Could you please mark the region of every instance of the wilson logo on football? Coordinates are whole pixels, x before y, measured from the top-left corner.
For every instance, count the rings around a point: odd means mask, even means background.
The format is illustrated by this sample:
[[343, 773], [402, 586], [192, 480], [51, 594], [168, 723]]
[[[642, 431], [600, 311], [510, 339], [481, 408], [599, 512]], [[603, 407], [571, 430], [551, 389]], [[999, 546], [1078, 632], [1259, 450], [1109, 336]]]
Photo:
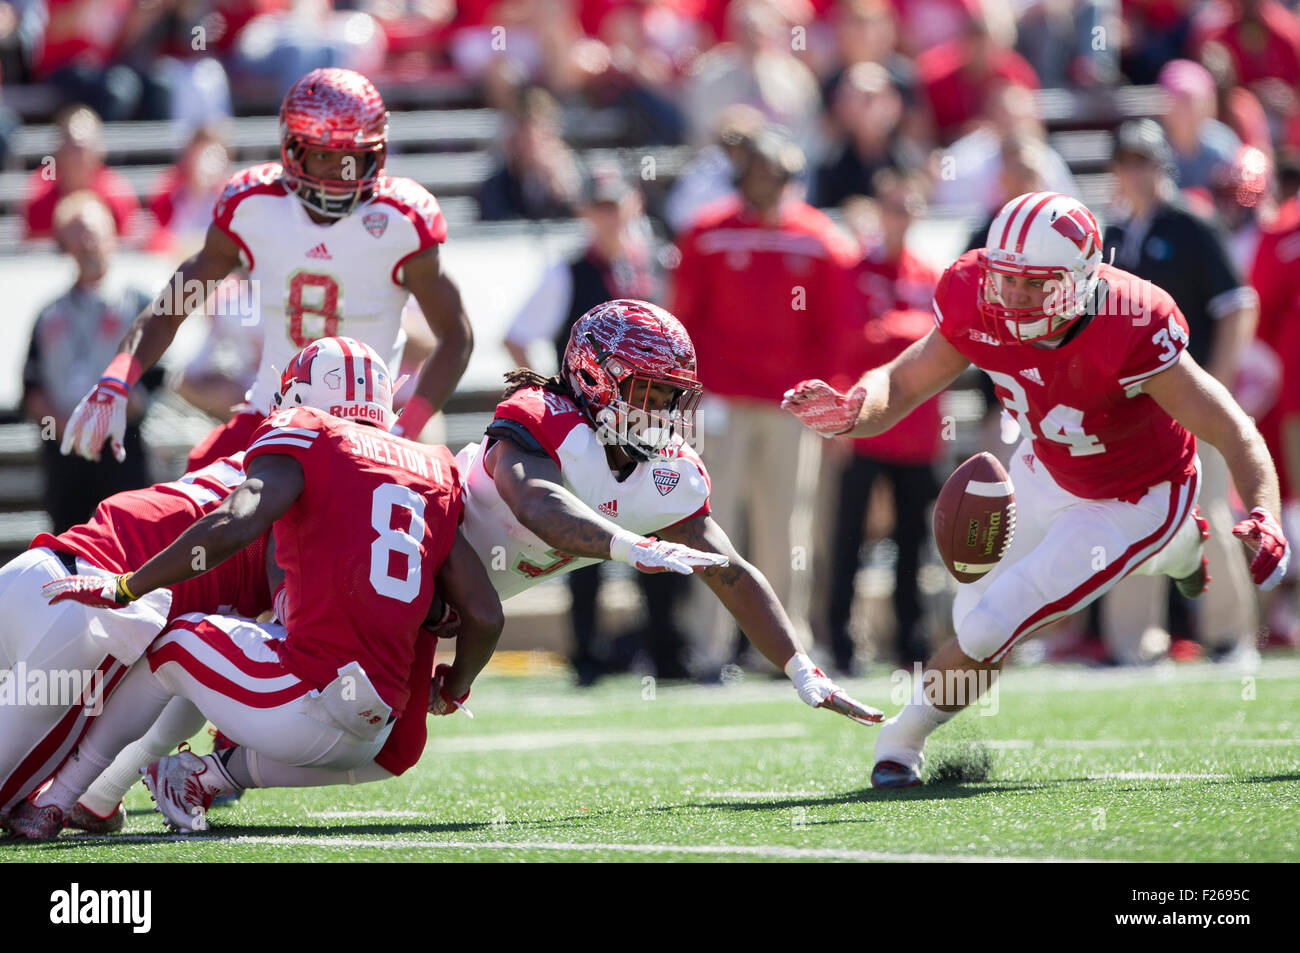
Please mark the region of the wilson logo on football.
[[364, 227], [373, 237], [378, 238], [384, 234], [388, 225], [388, 214], [381, 212], [371, 212], [362, 217], [362, 222]]
[[674, 489], [680, 480], [680, 474], [670, 469], [662, 468], [655, 468], [653, 471], [653, 478], [658, 492], [662, 495], [666, 495]]

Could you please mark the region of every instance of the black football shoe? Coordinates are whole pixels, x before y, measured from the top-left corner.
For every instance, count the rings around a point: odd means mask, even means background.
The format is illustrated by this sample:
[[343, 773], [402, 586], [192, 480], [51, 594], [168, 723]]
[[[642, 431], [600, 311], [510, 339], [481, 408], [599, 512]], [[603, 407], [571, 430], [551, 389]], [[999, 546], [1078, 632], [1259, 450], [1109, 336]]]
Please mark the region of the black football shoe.
[[885, 789], [914, 787], [923, 784], [920, 774], [910, 767], [892, 760], [883, 760], [875, 764], [870, 779], [872, 787]]

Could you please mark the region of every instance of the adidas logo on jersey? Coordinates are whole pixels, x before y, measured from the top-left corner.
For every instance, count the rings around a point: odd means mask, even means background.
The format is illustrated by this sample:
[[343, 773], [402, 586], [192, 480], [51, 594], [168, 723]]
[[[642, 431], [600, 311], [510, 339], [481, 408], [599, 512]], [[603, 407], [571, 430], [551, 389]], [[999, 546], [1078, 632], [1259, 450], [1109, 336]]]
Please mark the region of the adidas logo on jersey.
[[618, 511], [617, 500], [615, 499], [601, 504], [597, 507], [600, 513], [612, 518], [617, 517]]
[[307, 252], [305, 257], [320, 259], [333, 259], [328, 251], [324, 243], [322, 242]]
[[1020, 371], [1021, 376], [1041, 386], [1045, 385], [1038, 368], [1030, 368]]

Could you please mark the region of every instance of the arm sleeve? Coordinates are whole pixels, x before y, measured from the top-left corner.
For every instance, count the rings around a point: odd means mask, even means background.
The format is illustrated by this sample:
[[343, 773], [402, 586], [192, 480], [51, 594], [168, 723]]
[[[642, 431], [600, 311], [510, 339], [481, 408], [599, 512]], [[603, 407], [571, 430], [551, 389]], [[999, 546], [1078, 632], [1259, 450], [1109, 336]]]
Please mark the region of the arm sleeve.
[[512, 419], [499, 417], [494, 419], [486, 430], [486, 435], [494, 439], [508, 442], [522, 451], [531, 455], [540, 456], [550, 456], [548, 452], [524, 424]]
[[[560, 465], [559, 448], [572, 430], [578, 426], [587, 426], [586, 421], [571, 401], [561, 395], [548, 393], [539, 388], [533, 387], [520, 390], [497, 406], [495, 424], [512, 421], [533, 438], [544, 452]], [[517, 435], [519, 430], [512, 430], [507, 432]]]

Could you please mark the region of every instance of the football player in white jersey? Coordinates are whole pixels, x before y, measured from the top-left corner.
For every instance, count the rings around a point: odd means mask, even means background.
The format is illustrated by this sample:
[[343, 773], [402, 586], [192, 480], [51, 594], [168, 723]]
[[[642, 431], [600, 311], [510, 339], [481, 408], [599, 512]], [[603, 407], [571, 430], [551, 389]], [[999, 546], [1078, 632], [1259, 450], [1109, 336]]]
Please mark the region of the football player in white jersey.
[[[573, 326], [560, 376], [548, 379], [525, 369], [508, 374], [509, 387], [482, 444], [470, 444], [456, 456], [464, 482], [465, 517], [460, 530], [488, 570], [487, 574], [502, 601], [544, 580], [603, 559], [621, 559], [643, 572], [698, 573], [720, 599], [755, 646], [790, 677], [801, 700], [868, 725], [878, 723], [884, 714], [853, 699], [822, 673], [803, 650], [789, 620], [762, 574], [742, 559], [709, 514], [709, 478], [702, 461], [688, 443], [701, 390], [696, 378], [695, 350], [686, 331], [672, 314], [645, 301], [615, 300], [592, 309]], [[408, 747], [400, 757], [353, 772], [279, 764], [253, 755], [257, 787], [305, 787], [384, 779], [407, 769], [418, 760], [420, 751]], [[194, 798], [188, 808], [203, 812], [207, 798], [238, 792], [213, 766], [217, 755], [209, 755], [182, 796]], [[428, 711], [444, 715], [458, 710], [435, 678]], [[94, 785], [108, 801], [121, 796], [121, 789], [106, 789], [108, 775], [128, 777], [130, 766], [116, 764]], [[450, 612], [437, 622], [443, 638], [456, 635]]]
[[162, 356], [190, 311], [201, 308], [206, 294], [242, 262], [258, 290], [263, 347], [259, 374], [242, 407], [228, 424], [209, 435], [191, 454], [189, 470], [247, 447], [248, 438], [270, 409], [281, 371], [301, 348], [321, 337], [348, 335], [372, 346], [395, 367], [402, 348], [401, 313], [408, 296], [414, 295], [438, 342], [394, 431], [414, 439], [454, 389], [468, 362], [473, 338], [458, 289], [442, 271], [438, 247], [446, 239], [446, 225], [435, 198], [413, 180], [384, 175], [389, 115], [377, 90], [365, 77], [348, 69], [315, 69], [289, 88], [280, 111], [281, 161], [253, 166], [233, 176], [216, 203], [203, 249], [181, 264], [157, 299], [136, 318], [98, 384], [82, 400], [68, 422], [61, 450], [98, 460], [106, 439], [121, 460], [126, 398], [133, 383]]

